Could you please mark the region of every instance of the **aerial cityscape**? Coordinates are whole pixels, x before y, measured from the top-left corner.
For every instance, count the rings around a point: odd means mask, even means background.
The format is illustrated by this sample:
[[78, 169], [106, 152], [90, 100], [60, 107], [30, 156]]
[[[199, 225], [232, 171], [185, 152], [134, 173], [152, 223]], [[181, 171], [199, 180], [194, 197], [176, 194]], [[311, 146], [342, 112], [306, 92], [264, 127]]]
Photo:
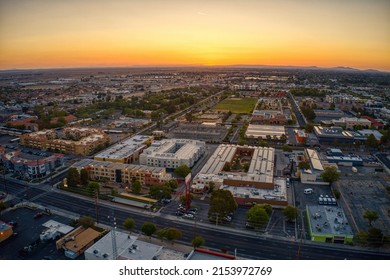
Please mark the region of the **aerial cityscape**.
[[390, 3], [386, 1], [280, 1], [102, 1], [23, 1], [0, 1], [0, 260], [390, 260]]

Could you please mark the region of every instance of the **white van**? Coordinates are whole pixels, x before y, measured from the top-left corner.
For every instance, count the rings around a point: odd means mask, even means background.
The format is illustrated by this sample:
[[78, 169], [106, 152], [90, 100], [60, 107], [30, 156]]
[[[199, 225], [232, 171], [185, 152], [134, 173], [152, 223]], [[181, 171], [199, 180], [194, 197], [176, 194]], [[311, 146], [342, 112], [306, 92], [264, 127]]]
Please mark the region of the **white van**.
[[313, 193], [313, 189], [309, 188], [305, 189], [304, 190], [304, 194], [312, 194]]

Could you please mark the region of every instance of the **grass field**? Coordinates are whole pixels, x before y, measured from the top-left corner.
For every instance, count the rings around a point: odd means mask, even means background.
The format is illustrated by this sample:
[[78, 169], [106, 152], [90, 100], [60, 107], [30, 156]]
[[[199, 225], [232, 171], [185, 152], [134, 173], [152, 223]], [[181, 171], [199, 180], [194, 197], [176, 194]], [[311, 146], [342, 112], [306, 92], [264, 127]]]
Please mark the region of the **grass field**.
[[225, 110], [233, 112], [231, 113], [240, 114], [238, 113], [245, 114], [250, 114], [253, 110], [256, 104], [257, 100], [256, 98], [227, 98], [222, 101], [212, 108], [215, 110]]

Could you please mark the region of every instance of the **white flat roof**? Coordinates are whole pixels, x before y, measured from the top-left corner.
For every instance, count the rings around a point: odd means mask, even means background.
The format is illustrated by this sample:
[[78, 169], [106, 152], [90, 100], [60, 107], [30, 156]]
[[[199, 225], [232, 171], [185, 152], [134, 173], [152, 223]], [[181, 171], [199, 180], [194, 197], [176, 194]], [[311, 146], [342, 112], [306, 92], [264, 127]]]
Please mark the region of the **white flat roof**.
[[130, 138], [122, 141], [95, 155], [95, 158], [118, 159], [122, 159], [128, 157], [129, 157], [138, 151], [145, 147], [145, 142], [152, 138], [151, 136], [141, 135], [137, 135], [135, 136]]
[[268, 134], [272, 137], [275, 135], [280, 138], [283, 134], [286, 134], [284, 126], [261, 125], [256, 125], [250, 124], [247, 129], [246, 134], [247, 137], [261, 137], [265, 138]]
[[[149, 243], [137, 240], [137, 236], [132, 236], [127, 233], [115, 230], [115, 235], [117, 251], [117, 259], [128, 260], [151, 260], [159, 254], [163, 247]], [[90, 254], [94, 256], [99, 259], [113, 260], [112, 236], [112, 232], [110, 232], [85, 251], [85, 254]]]
[[[249, 181], [269, 182], [273, 182], [274, 160], [274, 148], [249, 146], [241, 146], [222, 144], [215, 151], [195, 178], [206, 180], [214, 180], [233, 179]], [[237, 173], [233, 172], [224, 172], [223, 168], [226, 162], [231, 162], [238, 148], [248, 149], [252, 149], [253, 153], [248, 171], [249, 172], [241, 172]]]

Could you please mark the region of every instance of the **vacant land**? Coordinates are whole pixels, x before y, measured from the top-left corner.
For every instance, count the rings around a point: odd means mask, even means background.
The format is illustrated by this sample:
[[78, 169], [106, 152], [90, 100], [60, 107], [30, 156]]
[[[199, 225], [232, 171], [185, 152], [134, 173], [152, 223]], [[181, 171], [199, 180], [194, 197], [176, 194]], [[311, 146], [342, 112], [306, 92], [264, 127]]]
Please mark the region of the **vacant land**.
[[227, 98], [222, 101], [212, 108], [215, 110], [228, 111], [230, 111], [235, 114], [250, 114], [253, 110], [256, 104], [257, 100], [256, 98]]

